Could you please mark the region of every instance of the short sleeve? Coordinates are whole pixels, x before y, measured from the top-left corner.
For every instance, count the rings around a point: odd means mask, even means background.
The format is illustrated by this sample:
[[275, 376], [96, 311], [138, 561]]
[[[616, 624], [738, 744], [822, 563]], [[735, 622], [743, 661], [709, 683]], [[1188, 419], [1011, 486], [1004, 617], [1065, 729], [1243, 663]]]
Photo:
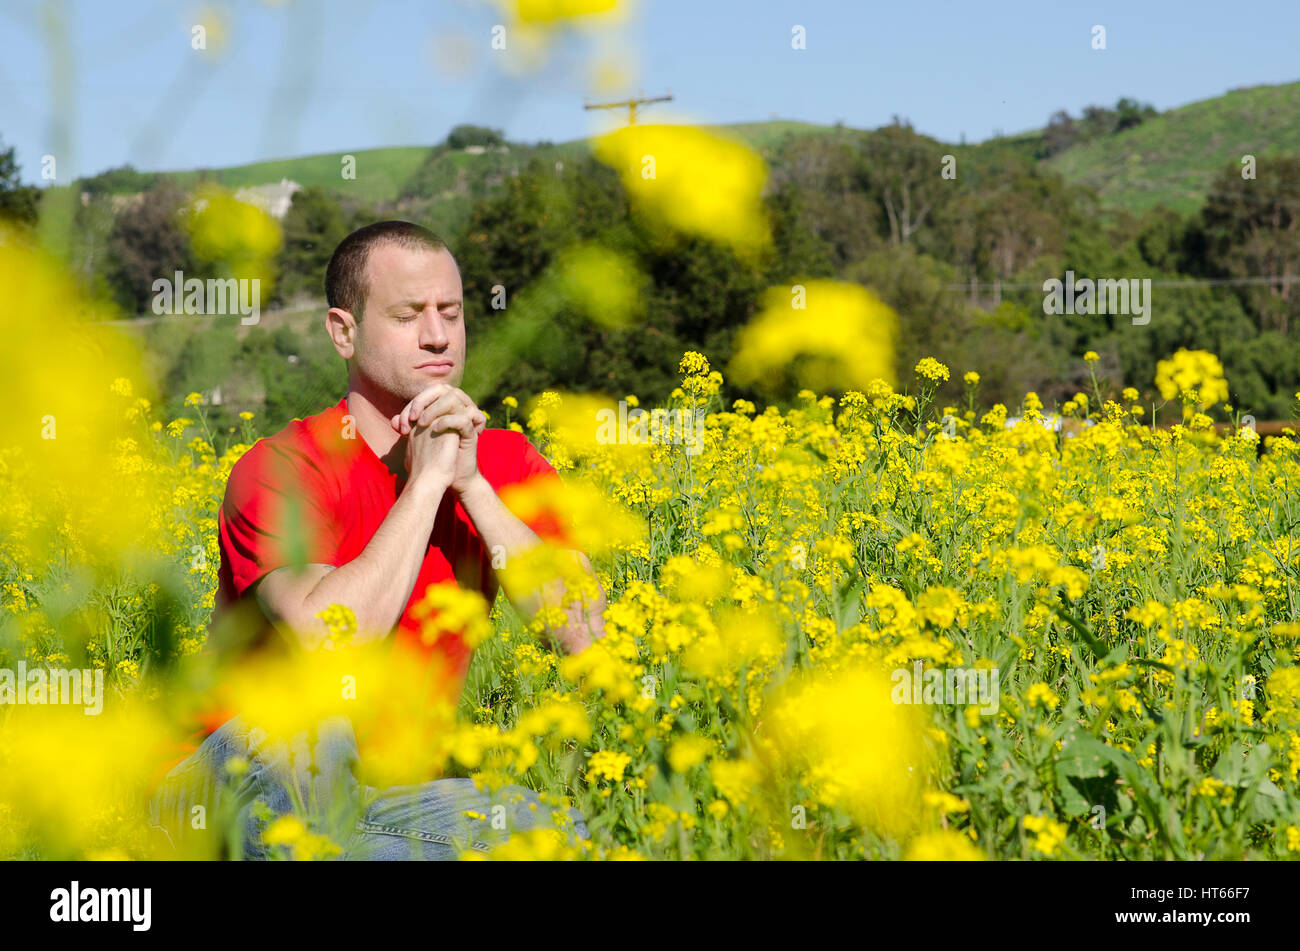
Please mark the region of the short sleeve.
[[233, 466], [217, 521], [222, 556], [228, 563], [235, 596], [242, 596], [254, 582], [279, 567], [337, 563], [338, 545], [331, 503], [323, 474], [300, 452], [263, 442], [249, 451]]
[[564, 548], [578, 549], [572, 522], [564, 510], [563, 499], [563, 482], [557, 471], [523, 434], [518, 434], [519, 445], [519, 461], [509, 488], [502, 496], [525, 524], [544, 540]]

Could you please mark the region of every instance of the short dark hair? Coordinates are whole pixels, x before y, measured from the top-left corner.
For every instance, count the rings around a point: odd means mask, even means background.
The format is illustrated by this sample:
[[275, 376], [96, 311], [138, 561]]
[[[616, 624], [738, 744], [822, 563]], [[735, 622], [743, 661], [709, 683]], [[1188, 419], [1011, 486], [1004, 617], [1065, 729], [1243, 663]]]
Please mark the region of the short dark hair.
[[373, 248], [384, 243], [392, 243], [407, 249], [425, 249], [435, 252], [449, 250], [444, 240], [430, 230], [412, 222], [401, 220], [386, 220], [367, 225], [352, 232], [337, 246], [326, 269], [325, 289], [328, 305], [349, 311], [359, 323], [362, 319], [369, 289], [366, 276], [368, 257]]

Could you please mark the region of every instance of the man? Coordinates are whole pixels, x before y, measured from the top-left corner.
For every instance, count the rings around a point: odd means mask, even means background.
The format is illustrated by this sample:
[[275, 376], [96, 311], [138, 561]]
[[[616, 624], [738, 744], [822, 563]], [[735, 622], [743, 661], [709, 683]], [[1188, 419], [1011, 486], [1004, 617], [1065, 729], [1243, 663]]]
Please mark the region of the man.
[[[280, 634], [308, 651], [323, 646], [329, 629], [319, 615], [336, 603], [352, 609], [358, 643], [392, 638], [395, 662], [428, 665], [437, 671], [436, 689], [454, 700], [462, 689], [472, 650], [452, 631], [427, 644], [418, 607], [430, 585], [452, 584], [480, 592], [491, 605], [499, 584], [493, 567], [548, 541], [572, 549], [559, 520], [542, 516], [527, 524], [510, 512], [497, 493], [501, 488], [559, 479], [555, 471], [520, 432], [485, 428], [486, 417], [459, 387], [465, 370], [466, 336], [462, 284], [456, 262], [441, 238], [410, 222], [384, 221], [359, 229], [339, 244], [326, 271], [327, 331], [348, 368], [348, 392], [334, 408], [291, 424], [252, 448], [233, 467], [218, 520], [221, 559], [215, 628], [239, 631], [256, 644]], [[236, 756], [251, 763], [239, 792], [248, 853], [264, 855], [253, 799], [262, 798], [272, 814], [288, 812], [293, 783], [300, 794], [326, 784], [325, 797], [374, 798], [350, 776], [358, 754], [350, 722], [339, 717], [311, 735], [313, 766], [261, 749], [255, 727], [226, 711], [218, 715], [200, 749], [172, 771], [154, 805], [158, 826], [177, 838], [196, 800], [212, 798], [227, 761]], [[497, 803], [466, 780], [448, 779], [409, 789], [364, 807], [344, 858], [455, 857], [451, 842], [465, 832], [465, 812], [488, 815]], [[604, 597], [597, 581], [593, 603], [568, 605], [554, 639], [561, 649], [578, 653], [603, 634]], [[526, 614], [559, 603], [562, 581], [532, 591], [506, 592]], [[513, 817], [526, 826], [546, 812], [526, 795]], [[483, 849], [490, 836], [470, 830], [472, 847]], [[595, 575], [585, 554], [573, 551], [584, 572]]]

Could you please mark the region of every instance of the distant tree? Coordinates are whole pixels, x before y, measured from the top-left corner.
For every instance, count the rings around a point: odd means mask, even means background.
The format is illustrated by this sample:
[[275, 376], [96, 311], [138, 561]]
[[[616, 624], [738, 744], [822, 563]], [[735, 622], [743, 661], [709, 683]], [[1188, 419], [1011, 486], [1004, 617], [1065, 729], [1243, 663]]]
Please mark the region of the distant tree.
[[1258, 315], [1261, 329], [1276, 329], [1285, 335], [1291, 319], [1300, 315], [1300, 293], [1293, 282], [1300, 278], [1300, 158], [1280, 157], [1261, 160], [1256, 179], [1243, 179], [1240, 166], [1230, 164], [1215, 183], [1202, 210], [1202, 220], [1208, 268], [1230, 277], [1260, 277], [1268, 279], [1267, 285], [1240, 287], [1243, 299]]
[[906, 245], [923, 226], [937, 204], [951, 194], [939, 174], [940, 160], [946, 149], [940, 143], [916, 133], [907, 125], [894, 124], [869, 135], [863, 144], [858, 171], [862, 181], [883, 209], [888, 224], [890, 243], [896, 246]]
[[834, 275], [834, 250], [828, 241], [818, 233], [808, 209], [806, 194], [792, 183], [787, 182], [767, 196], [767, 206], [771, 217], [775, 258], [773, 269], [778, 280], [789, 276], [800, 275], [819, 277], [829, 277]]
[[159, 178], [156, 174], [137, 171], [129, 163], [117, 168], [107, 170], [99, 174], [79, 181], [79, 189], [93, 196], [139, 193], [153, 187]]
[[14, 146], [0, 151], [0, 219], [9, 219], [25, 225], [36, 225], [39, 213], [40, 190], [33, 186], [22, 186], [19, 174], [20, 168], [16, 161]]
[[936, 210], [926, 243], [931, 254], [957, 267], [960, 281], [1010, 280], [1039, 265], [1050, 262], [1059, 263], [1071, 224], [1080, 221], [1079, 193], [1067, 187], [1059, 176], [1023, 155], [1004, 152], [977, 166], [969, 165], [952, 197]]
[[1048, 157], [1059, 154], [1074, 145], [1079, 139], [1079, 131], [1074, 120], [1066, 110], [1058, 110], [1049, 119], [1048, 125], [1044, 133], [1046, 153]]
[[332, 195], [319, 186], [310, 186], [296, 191], [283, 223], [284, 243], [281, 251], [279, 296], [283, 301], [305, 292], [320, 298], [324, 296], [324, 277], [326, 268], [335, 249], [348, 232], [339, 203]]
[[[772, 209], [776, 216], [777, 240], [792, 252], [801, 245], [816, 258], [822, 253], [802, 240], [804, 233], [828, 255], [831, 268], [839, 268], [880, 246], [888, 228], [883, 207], [870, 190], [862, 170], [859, 146], [865, 134], [847, 131], [838, 134], [789, 137], [774, 159], [770, 180]], [[807, 272], [823, 270], [812, 261], [806, 261]]]
[[1113, 108], [1095, 105], [1086, 106], [1076, 128], [1078, 140], [1089, 141], [1114, 134], [1136, 126], [1159, 114], [1151, 104], [1144, 104], [1127, 97], [1121, 97]]
[[1080, 123], [1081, 131], [1085, 139], [1092, 140], [1109, 134], [1115, 130], [1115, 117], [1112, 111], [1103, 106], [1095, 105], [1084, 106]]
[[1118, 132], [1138, 125], [1147, 119], [1158, 114], [1152, 105], [1140, 103], [1126, 96], [1118, 100], [1115, 109], [1115, 120], [1114, 131]]
[[1162, 272], [1175, 273], [1188, 270], [1188, 221], [1176, 212], [1161, 206], [1146, 213], [1140, 221], [1135, 241], [1137, 249], [1145, 263]]
[[512, 297], [546, 269], [555, 253], [573, 240], [576, 234], [573, 189], [569, 183], [581, 180], [581, 172], [559, 179], [538, 160], [533, 160], [519, 176], [506, 178], [500, 194], [477, 204], [454, 245], [461, 267], [467, 309], [479, 313], [487, 311], [493, 285], [501, 283]]
[[193, 269], [193, 258], [188, 235], [178, 218], [185, 196], [171, 185], [145, 191], [137, 203], [128, 206], [119, 213], [108, 239], [109, 279], [119, 304], [135, 313], [144, 312], [153, 298], [152, 283], [159, 278], [171, 278], [175, 270]]
[[504, 135], [502, 131], [474, 125], [462, 124], [455, 127], [450, 131], [445, 141], [447, 147], [453, 149], [462, 149], [472, 146], [497, 147], [505, 144]]

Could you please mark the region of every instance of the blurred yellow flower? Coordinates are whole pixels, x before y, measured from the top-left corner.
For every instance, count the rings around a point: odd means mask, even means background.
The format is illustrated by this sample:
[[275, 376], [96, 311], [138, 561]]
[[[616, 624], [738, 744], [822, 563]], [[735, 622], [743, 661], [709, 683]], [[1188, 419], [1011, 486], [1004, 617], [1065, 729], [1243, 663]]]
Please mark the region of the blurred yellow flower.
[[935, 764], [913, 706], [893, 703], [890, 679], [870, 668], [859, 666], [831, 674], [820, 673], [782, 690], [773, 702], [766, 719], [771, 725], [771, 738], [786, 764], [799, 770], [818, 801], [845, 809], [862, 823], [889, 835], [902, 835], [916, 828], [922, 820], [922, 793]]
[[1223, 367], [1217, 357], [1208, 351], [1180, 349], [1170, 359], [1158, 361], [1155, 382], [1164, 400], [1184, 399], [1189, 408], [1207, 409], [1228, 398], [1228, 387], [1223, 375]]
[[898, 324], [896, 314], [867, 289], [858, 285], [813, 279], [792, 288], [772, 287], [763, 294], [761, 311], [738, 333], [729, 373], [737, 383], [769, 385], [788, 376], [820, 393], [830, 389], [864, 389], [876, 378], [892, 384]]
[[619, 173], [634, 210], [656, 223], [721, 244], [748, 255], [770, 245], [770, 235], [760, 196], [768, 173], [762, 159], [748, 146], [697, 127], [682, 125], [633, 125], [602, 136], [593, 143], [595, 156]]
[[918, 835], [909, 843], [904, 857], [908, 861], [985, 861], [985, 855], [964, 836], [954, 832], [943, 831]]

